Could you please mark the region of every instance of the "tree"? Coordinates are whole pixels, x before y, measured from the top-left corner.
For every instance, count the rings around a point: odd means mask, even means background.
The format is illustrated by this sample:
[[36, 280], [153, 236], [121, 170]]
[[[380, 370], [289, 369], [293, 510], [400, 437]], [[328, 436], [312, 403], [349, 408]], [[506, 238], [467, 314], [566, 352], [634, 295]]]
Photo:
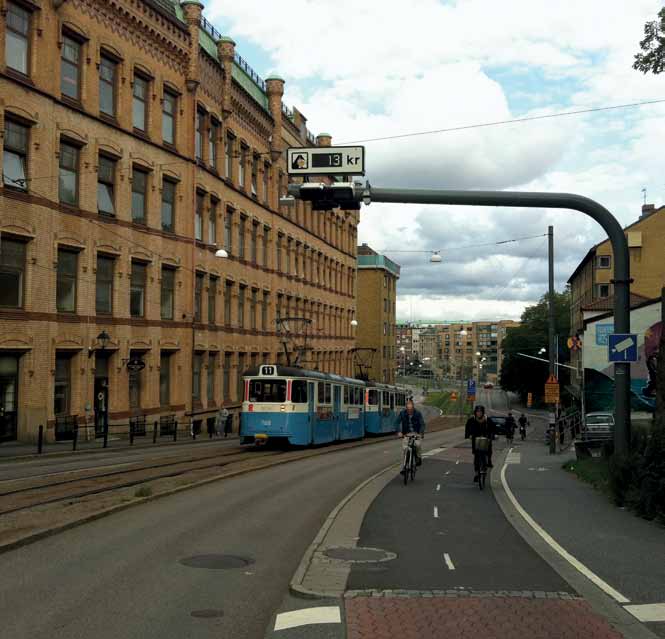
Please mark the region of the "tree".
[[[521, 325], [508, 331], [503, 343], [504, 358], [501, 367], [500, 385], [504, 390], [518, 393], [525, 402], [528, 393], [533, 393], [534, 397], [540, 397], [544, 391], [544, 385], [549, 375], [549, 368], [545, 363], [522, 357], [518, 353], [537, 356], [541, 348], [548, 346], [548, 330], [549, 324], [548, 295], [544, 295], [537, 304], [526, 308], [521, 317]], [[569, 291], [554, 294], [555, 325], [559, 338], [559, 363], [569, 362], [569, 352], [565, 343], [570, 331], [570, 300]], [[559, 368], [560, 376], [567, 380], [566, 368]]]
[[646, 74], [650, 72], [654, 74], [659, 74], [665, 70], [665, 6], [658, 12], [658, 20], [648, 21], [644, 27], [644, 37], [640, 44], [642, 52], [636, 54], [633, 68]]

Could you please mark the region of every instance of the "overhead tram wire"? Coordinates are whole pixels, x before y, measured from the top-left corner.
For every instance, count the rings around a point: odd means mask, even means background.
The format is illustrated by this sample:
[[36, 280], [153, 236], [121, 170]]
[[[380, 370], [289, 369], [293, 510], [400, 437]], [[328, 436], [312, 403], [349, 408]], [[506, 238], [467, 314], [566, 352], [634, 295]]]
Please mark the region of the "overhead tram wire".
[[665, 98], [600, 107], [592, 107], [584, 109], [532, 116], [526, 116], [518, 118], [450, 127], [425, 131], [413, 132], [349, 141], [338, 144], [341, 146], [359, 144], [429, 135], [505, 125], [536, 121], [590, 113], [603, 112], [665, 103]]
[[544, 237], [547, 237], [548, 234], [544, 234], [508, 239], [495, 242], [458, 246], [442, 249], [431, 249], [416, 250], [382, 249], [378, 252], [385, 253], [428, 253], [426, 252], [438, 253], [454, 251], [465, 249], [500, 245]]

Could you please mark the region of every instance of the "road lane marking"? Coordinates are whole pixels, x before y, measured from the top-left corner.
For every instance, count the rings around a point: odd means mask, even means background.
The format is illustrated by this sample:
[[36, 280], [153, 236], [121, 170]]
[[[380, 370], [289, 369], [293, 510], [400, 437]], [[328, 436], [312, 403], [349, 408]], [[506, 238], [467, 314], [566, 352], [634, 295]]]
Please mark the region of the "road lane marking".
[[451, 471], [449, 470], [447, 471], [446, 471], [445, 475], [449, 475]]
[[665, 622], [665, 603], [652, 603], [654, 604], [631, 605], [625, 606], [625, 609], [638, 619], [641, 622]]
[[274, 631], [278, 631], [307, 625], [335, 623], [341, 623], [340, 610], [338, 606], [324, 606], [301, 609], [278, 614], [275, 622]]
[[436, 491], [440, 491], [440, 484], [437, 484], [436, 489]]
[[433, 514], [434, 518], [438, 518], [438, 508], [439, 507], [435, 506], [433, 508]]
[[526, 511], [518, 501], [512, 492], [506, 480], [506, 470], [508, 466], [504, 463], [500, 474], [502, 486], [513, 506], [537, 534], [556, 552], [567, 561], [579, 572], [607, 594], [621, 604], [629, 603], [630, 600], [612, 587], [556, 542]]
[[455, 570], [455, 567], [448, 553], [444, 553], [444, 560], [449, 570]]
[[445, 446], [440, 448], [435, 448], [429, 451], [426, 452], [421, 456], [426, 457], [430, 457], [440, 453], [446, 450]]
[[455, 465], [457, 465], [461, 462], [460, 461], [458, 458], [455, 463]]

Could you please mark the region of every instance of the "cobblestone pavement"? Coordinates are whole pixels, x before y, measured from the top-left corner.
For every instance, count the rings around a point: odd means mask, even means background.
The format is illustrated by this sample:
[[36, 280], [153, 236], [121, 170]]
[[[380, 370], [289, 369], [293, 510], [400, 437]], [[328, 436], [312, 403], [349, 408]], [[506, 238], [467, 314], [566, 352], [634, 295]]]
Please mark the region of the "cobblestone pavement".
[[526, 592], [522, 593], [453, 593], [440, 595], [435, 592], [399, 591], [395, 593], [377, 591], [370, 596], [349, 592], [345, 600], [347, 639], [422, 639], [450, 637], [460, 639], [481, 637], [485, 639], [509, 639], [526, 637], [533, 639], [621, 639], [621, 635], [602, 618], [593, 612], [588, 603], [565, 593]]

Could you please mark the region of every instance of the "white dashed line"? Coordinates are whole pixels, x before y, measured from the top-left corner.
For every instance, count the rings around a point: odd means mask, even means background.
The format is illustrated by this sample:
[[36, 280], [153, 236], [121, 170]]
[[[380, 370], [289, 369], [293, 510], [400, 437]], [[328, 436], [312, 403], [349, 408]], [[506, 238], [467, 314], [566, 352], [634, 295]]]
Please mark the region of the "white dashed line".
[[449, 570], [455, 570], [455, 567], [448, 553], [444, 553], [444, 560]]
[[457, 465], [461, 462], [460, 461], [458, 458], [455, 463], [455, 465]]
[[281, 613], [276, 616], [274, 631], [278, 631], [307, 625], [335, 623], [341, 623], [340, 609], [336, 606], [325, 606], [323, 607], [313, 607]]
[[500, 475], [503, 488], [508, 498], [514, 507], [535, 532], [556, 552], [575, 568], [579, 572], [607, 594], [621, 604], [629, 603], [629, 599], [615, 589], [593, 572], [589, 568], [568, 552], [537, 523], [525, 510], [517, 500], [510, 488], [506, 479], [506, 470], [509, 466], [504, 463]]
[[449, 470], [447, 471], [446, 471], [445, 475], [449, 475], [451, 471]]
[[441, 488], [440, 484], [437, 484], [436, 489], [437, 492], [440, 491], [440, 486]]
[[665, 621], [665, 603], [656, 603], [652, 604], [631, 605], [625, 606], [625, 609], [642, 622], [661, 622]]
[[435, 506], [433, 508], [433, 514], [434, 518], [438, 518], [438, 508], [439, 507]]

